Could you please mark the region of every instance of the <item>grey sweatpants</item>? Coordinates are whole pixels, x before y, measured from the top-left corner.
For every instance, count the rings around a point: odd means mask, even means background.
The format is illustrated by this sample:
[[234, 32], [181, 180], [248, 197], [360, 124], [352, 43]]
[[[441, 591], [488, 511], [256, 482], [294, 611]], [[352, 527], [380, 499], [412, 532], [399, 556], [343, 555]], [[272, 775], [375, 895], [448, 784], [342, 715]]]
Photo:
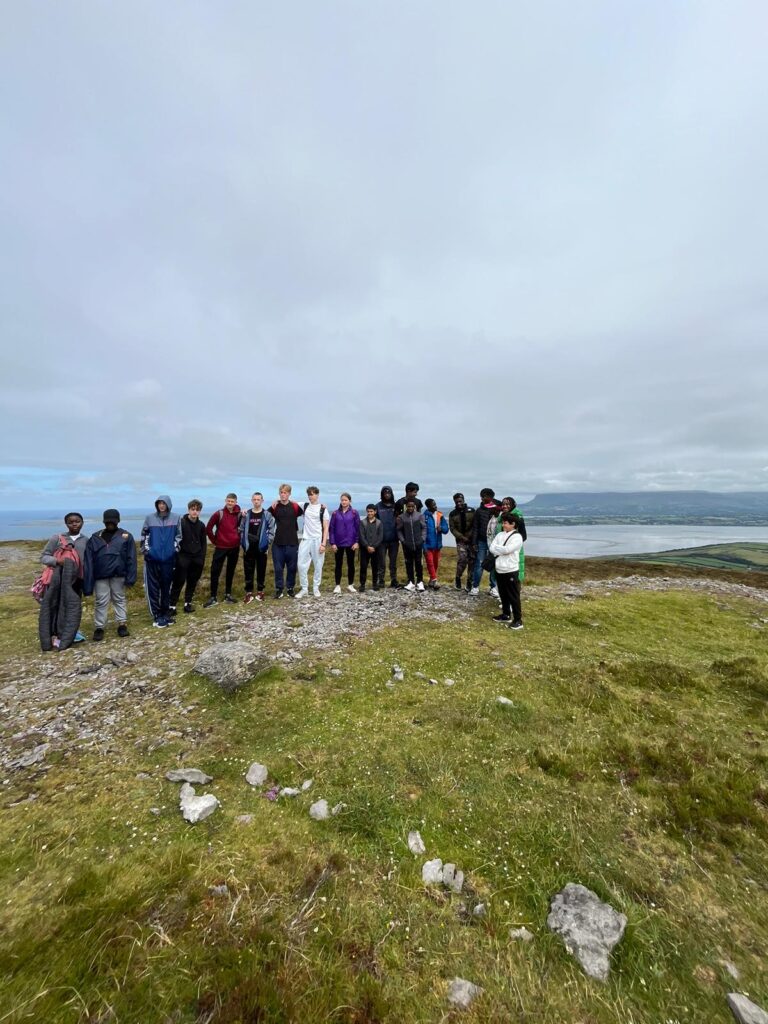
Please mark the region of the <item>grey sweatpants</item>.
[[125, 591], [124, 578], [120, 577], [96, 580], [94, 587], [95, 608], [94, 619], [94, 626], [98, 629], [103, 629], [107, 622], [109, 604], [111, 599], [114, 610], [115, 618], [118, 624], [125, 623], [127, 619], [127, 607]]

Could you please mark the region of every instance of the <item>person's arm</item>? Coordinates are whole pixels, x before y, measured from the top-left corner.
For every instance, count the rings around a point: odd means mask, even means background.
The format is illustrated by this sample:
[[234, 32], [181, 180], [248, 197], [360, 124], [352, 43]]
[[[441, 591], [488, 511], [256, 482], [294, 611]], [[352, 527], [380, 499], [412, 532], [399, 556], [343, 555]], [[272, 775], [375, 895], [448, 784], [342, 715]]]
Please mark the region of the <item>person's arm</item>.
[[58, 564], [53, 556], [59, 544], [59, 535], [53, 535], [48, 541], [41, 555], [39, 560], [41, 564], [54, 568]]
[[268, 537], [268, 545], [272, 544], [274, 541], [276, 533], [276, 520], [273, 514], [268, 512], [267, 515], [269, 516]]
[[358, 530], [357, 532], [358, 536], [358, 540], [354, 542], [351, 546], [352, 550], [354, 551], [358, 550], [359, 546], [359, 526], [361, 522], [360, 518], [357, 512], [352, 508], [353, 515], [357, 518], [358, 526]]
[[174, 539], [174, 553], [177, 554], [179, 553], [181, 546], [182, 540], [181, 517], [177, 520]]
[[449, 530], [449, 526], [448, 522], [447, 517], [441, 514], [440, 523], [440, 532], [444, 535], [448, 534]]
[[336, 525], [335, 520], [336, 512], [332, 513], [330, 518], [329, 533], [329, 539], [331, 547], [335, 552], [336, 548]]
[[142, 553], [145, 557], [150, 551], [150, 545], [149, 541], [150, 531], [150, 527], [148, 521], [149, 517], [146, 517], [141, 532], [140, 545]]
[[124, 582], [126, 587], [131, 587], [136, 583], [137, 577], [137, 563], [136, 546], [132, 535], [129, 541], [126, 541], [127, 552], [126, 553], [126, 569]]
[[217, 527], [219, 520], [219, 513], [217, 510], [210, 518], [206, 526], [206, 533], [208, 538], [212, 544], [215, 544], [216, 536], [216, 532], [215, 528]]
[[322, 538], [320, 548], [324, 548], [328, 545], [329, 527], [329, 512], [327, 506], [322, 505], [320, 509], [324, 509], [324, 512], [321, 511], [322, 523]]
[[401, 516], [397, 516], [395, 521], [398, 538], [401, 543], [405, 544], [405, 538], [403, 522]]
[[94, 587], [93, 558], [93, 553], [90, 538], [86, 547], [83, 560], [83, 595], [87, 597], [92, 595]]

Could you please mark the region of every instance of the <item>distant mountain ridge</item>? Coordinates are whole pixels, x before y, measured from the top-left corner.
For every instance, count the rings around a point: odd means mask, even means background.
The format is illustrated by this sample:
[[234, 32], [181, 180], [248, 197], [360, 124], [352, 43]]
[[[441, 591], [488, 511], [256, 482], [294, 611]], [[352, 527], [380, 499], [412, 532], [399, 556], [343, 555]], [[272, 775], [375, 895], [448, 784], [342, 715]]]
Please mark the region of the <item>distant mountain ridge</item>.
[[726, 493], [702, 491], [659, 491], [655, 492], [571, 492], [540, 494], [519, 507], [527, 519], [566, 523], [606, 522], [655, 524], [750, 525], [761, 526], [768, 525], [768, 492], [747, 491]]

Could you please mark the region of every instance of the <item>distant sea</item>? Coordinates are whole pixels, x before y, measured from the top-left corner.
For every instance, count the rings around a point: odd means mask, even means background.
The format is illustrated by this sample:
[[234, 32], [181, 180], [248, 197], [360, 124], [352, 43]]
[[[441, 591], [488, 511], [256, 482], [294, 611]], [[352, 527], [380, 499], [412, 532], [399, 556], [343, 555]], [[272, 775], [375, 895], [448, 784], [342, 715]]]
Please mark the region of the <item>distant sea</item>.
[[[648, 552], [695, 547], [710, 544], [745, 542], [768, 543], [768, 527], [660, 526], [602, 525], [560, 526], [540, 526], [529, 524], [529, 538], [526, 544], [526, 553], [544, 557], [581, 558]], [[0, 540], [38, 540], [43, 544], [51, 534], [64, 529], [62, 518], [38, 511], [0, 511]], [[147, 510], [125, 509], [120, 527], [131, 532], [138, 538]], [[89, 534], [101, 528], [101, 511], [81, 510], [86, 520], [84, 532]], [[439, 508], [447, 512], [452, 506], [452, 501], [437, 499]], [[362, 512], [369, 498], [356, 503], [357, 510]], [[446, 547], [454, 546], [449, 534], [444, 540]]]

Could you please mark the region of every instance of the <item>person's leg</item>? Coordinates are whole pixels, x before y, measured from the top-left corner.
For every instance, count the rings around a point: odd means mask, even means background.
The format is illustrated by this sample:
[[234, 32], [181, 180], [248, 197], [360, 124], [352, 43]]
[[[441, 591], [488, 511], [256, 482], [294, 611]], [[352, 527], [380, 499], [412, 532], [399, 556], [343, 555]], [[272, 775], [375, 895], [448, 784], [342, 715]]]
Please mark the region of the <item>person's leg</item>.
[[512, 573], [497, 573], [497, 585], [502, 606], [502, 614], [507, 617], [511, 616], [512, 584]]
[[392, 584], [397, 584], [397, 561], [400, 544], [398, 540], [393, 540], [388, 545], [390, 572], [390, 580]]
[[251, 544], [244, 552], [243, 559], [244, 581], [245, 590], [246, 594], [252, 593], [254, 589], [254, 574], [258, 549], [257, 544]]
[[423, 583], [422, 547], [417, 547], [414, 552], [414, 563], [416, 579], [416, 583]]
[[294, 590], [297, 571], [298, 545], [289, 545], [287, 548], [286, 560], [287, 572], [287, 590]]
[[144, 578], [145, 592], [150, 613], [155, 622], [161, 617], [161, 574], [160, 565], [162, 564], [150, 559], [145, 559], [144, 568]]
[[267, 566], [267, 551], [261, 551], [257, 549], [256, 554], [256, 587], [257, 593], [263, 594], [265, 586], [265, 582]]
[[275, 582], [276, 593], [282, 593], [284, 586], [285, 546], [273, 544], [272, 548], [272, 552]]
[[301, 541], [299, 546], [297, 563], [300, 587], [302, 591], [308, 591], [309, 587], [308, 574], [310, 565], [312, 561], [312, 541], [305, 536]]
[[414, 549], [408, 547], [403, 545], [403, 553], [407, 578], [409, 583], [415, 583], [414, 576]]
[[442, 553], [442, 549], [436, 549], [434, 553], [434, 563], [435, 579], [437, 580], [439, 573], [439, 567]]
[[511, 604], [512, 618], [514, 623], [522, 623], [521, 594], [519, 575], [519, 571], [511, 573]]
[[483, 572], [482, 563], [487, 553], [488, 547], [486, 541], [479, 541], [477, 546], [472, 581], [473, 588], [478, 588], [480, 584]]
[[161, 617], [168, 617], [170, 606], [170, 594], [175, 568], [175, 559], [159, 563], [160, 569], [160, 611]]
[[107, 621], [110, 598], [110, 581], [107, 579], [100, 579], [95, 581], [94, 586], [94, 628], [98, 630], [103, 630], [106, 625]]
[[335, 553], [335, 562], [334, 575], [335, 585], [339, 586], [341, 582], [344, 553], [344, 549], [338, 548]]
[[107, 581], [109, 585], [111, 599], [115, 617], [118, 626], [123, 625], [127, 622], [128, 613], [125, 586], [125, 582], [123, 577], [114, 577]]
[[191, 605], [197, 584], [202, 575], [204, 567], [204, 560], [198, 560], [194, 561], [190, 561], [186, 573], [185, 600], [185, 605]]
[[225, 549], [215, 548], [212, 556], [210, 575], [210, 595], [212, 599], [217, 597], [219, 581], [227, 553]]
[[347, 571], [348, 585], [354, 585], [355, 571], [355, 552], [351, 547], [346, 549]]
[[437, 576], [435, 562], [436, 550], [430, 549], [426, 549], [424, 555], [430, 580], [431, 581], [435, 580]]
[[380, 548], [376, 548], [370, 556], [371, 574], [373, 589], [376, 590], [380, 589], [379, 577], [380, 567]]
[[[364, 588], [366, 583], [369, 563], [371, 557], [370, 554], [365, 546], [360, 546], [360, 560], [359, 558], [360, 569], [359, 580], [361, 589]], [[372, 575], [374, 582], [376, 581], [376, 573], [374, 568]]]
[[468, 549], [466, 543], [457, 540], [456, 546], [457, 556], [455, 579], [457, 588], [461, 588], [462, 577], [468, 563]]
[[171, 592], [171, 605], [176, 607], [182, 590], [187, 581], [190, 562], [190, 556], [181, 553], [177, 555]]
[[322, 575], [325, 556], [325, 552], [320, 553], [320, 541], [315, 539], [312, 544], [313, 580], [313, 589], [315, 593], [319, 593], [319, 589], [322, 581]]
[[226, 554], [225, 594], [231, 595], [234, 581], [235, 573], [239, 555], [240, 547], [236, 547], [227, 549]]

